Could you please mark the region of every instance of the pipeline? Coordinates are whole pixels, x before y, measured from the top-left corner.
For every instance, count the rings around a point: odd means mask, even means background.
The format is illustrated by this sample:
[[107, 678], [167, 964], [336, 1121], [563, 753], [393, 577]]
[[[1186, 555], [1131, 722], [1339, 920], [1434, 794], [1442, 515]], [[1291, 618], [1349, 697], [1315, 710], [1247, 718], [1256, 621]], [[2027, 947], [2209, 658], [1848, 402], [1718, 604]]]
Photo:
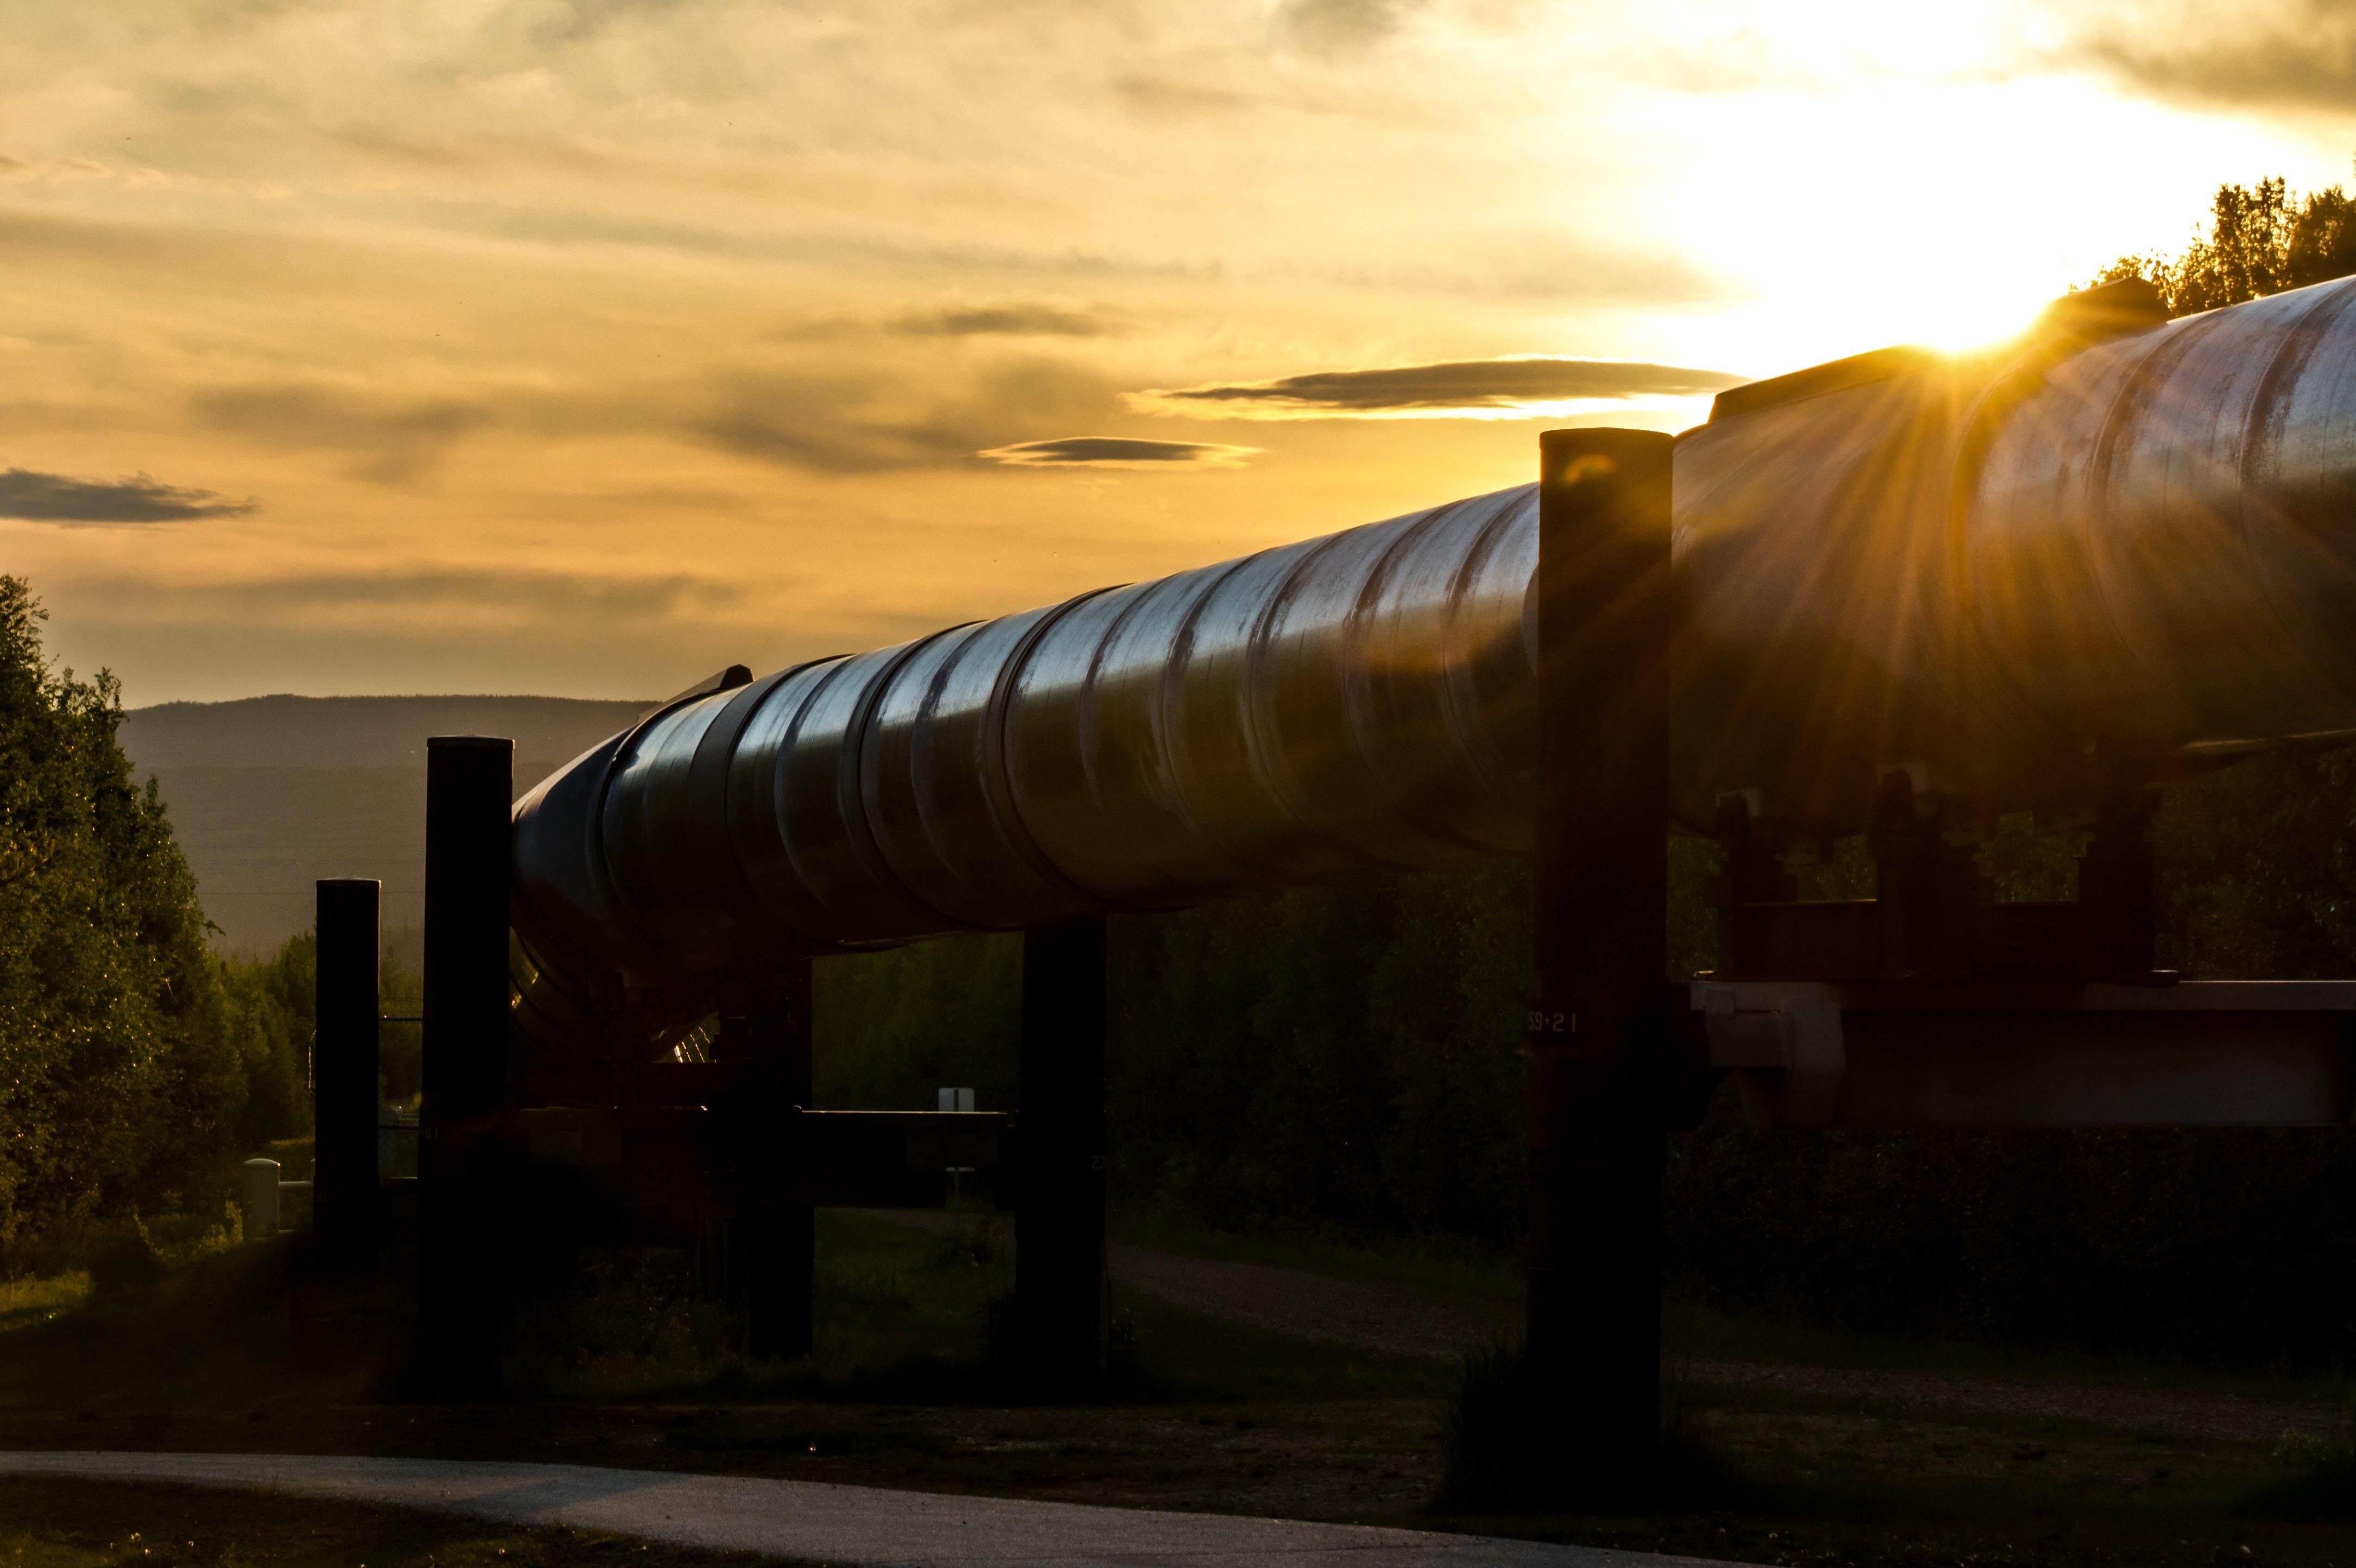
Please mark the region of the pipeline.
[[1258, 888], [1526, 851], [1531, 838], [1533, 660], [1525, 606], [1537, 552], [1535, 486], [1527, 486], [926, 637], [895, 648], [806, 665], [671, 708], [546, 781], [516, 807], [518, 912], [534, 950], [576, 949], [607, 967], [704, 983], [782, 951], [830, 952], [889, 944], [949, 930], [1014, 928], [1108, 911], [1175, 908]]
[[[883, 947], [952, 930], [1006, 930], [1108, 911], [1174, 909], [1250, 891], [1527, 852], [1534, 837], [1536, 487], [1526, 485], [863, 654], [819, 661], [676, 703], [546, 779], [515, 807], [515, 884], [525, 1032], [555, 1035], [587, 1015], [608, 976], [691, 999], [753, 983], [777, 957]], [[2162, 323], [2147, 285], [2120, 285], [2060, 302], [2037, 330], [2000, 353], [1950, 358], [1895, 349], [1735, 389], [1676, 447], [1674, 552], [1682, 617], [1673, 656], [1673, 799], [1684, 821], [1706, 828], [1730, 803], [1802, 835], [1856, 830], [1882, 770], [1903, 766], [1952, 827], [2020, 808], [2073, 810], [2251, 746], [2356, 729], [2356, 279]]]

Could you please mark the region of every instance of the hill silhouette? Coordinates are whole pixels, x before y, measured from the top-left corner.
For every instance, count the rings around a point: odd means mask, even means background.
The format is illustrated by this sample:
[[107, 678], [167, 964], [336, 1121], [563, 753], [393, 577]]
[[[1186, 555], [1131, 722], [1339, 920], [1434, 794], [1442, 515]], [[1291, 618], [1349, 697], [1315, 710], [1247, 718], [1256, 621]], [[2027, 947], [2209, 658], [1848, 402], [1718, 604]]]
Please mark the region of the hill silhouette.
[[518, 793], [639, 716], [651, 703], [518, 696], [304, 697], [280, 695], [215, 703], [173, 702], [126, 713], [119, 739], [141, 776], [155, 776], [222, 949], [247, 954], [271, 950], [312, 923], [316, 880], [338, 876], [375, 877], [384, 882], [383, 923], [390, 929], [422, 922], [425, 741], [434, 734], [484, 733], [514, 739]]

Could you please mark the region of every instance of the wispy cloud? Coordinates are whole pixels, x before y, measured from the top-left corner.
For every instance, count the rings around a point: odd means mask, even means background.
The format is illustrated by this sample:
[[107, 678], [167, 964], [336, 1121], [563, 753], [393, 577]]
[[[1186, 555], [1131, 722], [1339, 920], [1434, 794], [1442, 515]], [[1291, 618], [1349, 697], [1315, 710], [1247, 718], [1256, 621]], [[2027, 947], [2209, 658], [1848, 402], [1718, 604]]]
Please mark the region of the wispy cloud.
[[2093, 62], [2153, 96], [2249, 108], [2292, 108], [2349, 115], [2356, 107], [2356, 0], [2275, 0], [2226, 12], [2164, 1], [2103, 7], [2064, 51]]
[[129, 581], [120, 585], [108, 607], [155, 619], [216, 620], [243, 616], [275, 624], [357, 624], [386, 614], [464, 619], [489, 613], [513, 623], [658, 623], [689, 613], [707, 613], [742, 603], [751, 595], [747, 584], [716, 575], [678, 571], [629, 572], [487, 563], [369, 571], [300, 571], [273, 576], [192, 581]]
[[1289, 0], [1280, 7], [1277, 18], [1280, 35], [1294, 46], [1320, 55], [1349, 55], [1374, 48], [1398, 32], [1406, 15], [1418, 7], [1411, 0]]
[[1145, 411], [1194, 417], [1268, 419], [1318, 418], [1488, 417], [1548, 412], [1564, 404], [1707, 395], [1741, 383], [1746, 378], [1728, 373], [1643, 362], [1526, 357], [1301, 374], [1271, 380], [1151, 390], [1129, 395], [1132, 405]]
[[363, 608], [492, 608], [503, 613], [543, 620], [588, 616], [662, 618], [693, 609], [735, 604], [748, 597], [747, 585], [714, 575], [675, 572], [638, 574], [526, 567], [483, 566], [360, 573], [301, 574], [239, 586], [238, 594], [247, 603], [337, 610]]
[[798, 408], [788, 398], [751, 398], [720, 408], [691, 424], [690, 432], [734, 455], [829, 475], [850, 475], [937, 466], [962, 457], [970, 448], [970, 440], [958, 431], [922, 421], [843, 417], [814, 405]]
[[1015, 300], [955, 303], [907, 309], [889, 315], [827, 315], [782, 325], [771, 336], [779, 343], [847, 344], [873, 347], [885, 339], [981, 339], [1028, 337], [1086, 339], [1113, 336], [1130, 332], [1131, 324], [1117, 312], [1050, 300]]
[[403, 401], [319, 385], [292, 383], [227, 388], [201, 393], [194, 400], [194, 411], [206, 424], [268, 445], [302, 450], [327, 450], [352, 455], [351, 476], [380, 484], [404, 484], [423, 475], [458, 438], [489, 422], [489, 410], [446, 396]]
[[1003, 304], [952, 307], [912, 313], [895, 320], [894, 329], [908, 336], [1033, 336], [1082, 337], [1102, 336], [1119, 329], [1100, 315], [1043, 302], [1014, 302]]
[[739, 376], [718, 381], [710, 404], [685, 421], [690, 434], [738, 455], [830, 475], [857, 475], [960, 464], [982, 449], [997, 449], [1048, 429], [1095, 420], [1117, 408], [1109, 389], [1095, 371], [1039, 357], [1002, 363], [946, 387], [876, 371]]
[[1025, 467], [1154, 468], [1237, 468], [1262, 449], [1236, 445], [1115, 437], [1086, 436], [1029, 442], [982, 451], [974, 455], [1004, 465]]
[[208, 490], [164, 485], [143, 473], [112, 481], [85, 480], [11, 466], [0, 474], [0, 517], [73, 526], [169, 523], [250, 514], [257, 508], [252, 501], [229, 501]]

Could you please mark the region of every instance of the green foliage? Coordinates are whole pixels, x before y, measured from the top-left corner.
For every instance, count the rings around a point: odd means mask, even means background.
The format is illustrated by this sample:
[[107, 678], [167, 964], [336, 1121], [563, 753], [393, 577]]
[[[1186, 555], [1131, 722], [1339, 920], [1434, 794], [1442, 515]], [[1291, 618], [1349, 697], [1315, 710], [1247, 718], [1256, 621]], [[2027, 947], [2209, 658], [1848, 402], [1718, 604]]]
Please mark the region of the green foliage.
[[0, 577], [0, 1255], [91, 1231], [121, 1232], [161, 1213], [219, 1211], [237, 1154], [303, 1125], [301, 1049], [308, 1031], [289, 1010], [293, 995], [307, 1015], [307, 959], [285, 956], [253, 972], [226, 970], [210, 953], [194, 885], [153, 787], [139, 789], [115, 737], [123, 709], [111, 675], [83, 680], [49, 665], [39, 644], [41, 611], [23, 580]]
[[2190, 315], [2356, 273], [2356, 203], [2337, 185], [2312, 193], [2294, 193], [2280, 176], [2259, 180], [2254, 186], [2223, 185], [2214, 194], [2207, 233], [2196, 232], [2181, 254], [2121, 258], [2094, 281], [2097, 284], [2137, 275], [2155, 283], [2172, 315]]
[[2155, 825], [2154, 842], [2164, 869], [2163, 963], [2212, 978], [2319, 978], [2356, 975], [2356, 748], [2337, 745], [2299, 748], [2257, 756], [2170, 788]]
[[1503, 1237], [1517, 1230], [1521, 1189], [1519, 1051], [1528, 983], [1528, 868], [1516, 863], [1329, 890], [1296, 891], [1119, 924], [1114, 973], [1114, 1055], [1109, 1093], [1117, 1179], [1127, 1190], [1227, 1224], [1281, 1218]]
[[[1502, 1236], [1518, 1228], [1520, 1045], [1529, 955], [1527, 866], [1518, 864], [1240, 900], [1171, 915], [1124, 917], [1114, 922], [1109, 1108], [1117, 1185], [1132, 1197], [1228, 1223], [1301, 1220]], [[1014, 1104], [1020, 1001], [1020, 938], [959, 938], [819, 965], [819, 1101], [830, 1105], [928, 1107], [938, 1085], [972, 1084], [984, 1109]]]
[[122, 708], [111, 676], [82, 681], [47, 664], [37, 635], [41, 612], [22, 580], [0, 577], [0, 1247], [41, 1232], [167, 1206], [205, 1173], [240, 1103], [239, 1066], [220, 1046], [222, 1001], [191, 879], [174, 845], [155, 792], [137, 789], [115, 737]]
[[[1226, 1225], [1305, 1224], [1510, 1240], [1522, 1214], [1522, 1043], [1531, 953], [1529, 867], [1512, 862], [1227, 901], [1183, 912], [1115, 920], [1108, 1100], [1114, 1183], [1126, 1199]], [[1021, 940], [983, 935], [827, 962], [818, 967], [819, 1103], [880, 1108], [929, 1106], [938, 1085], [973, 1084], [984, 1109], [1014, 1104]], [[1712, 932], [1702, 890], [1716, 852], [1696, 840], [1672, 843], [1672, 971], [1682, 976], [1708, 965]]]
[[2013, 813], [1998, 818], [1994, 830], [1979, 848], [1979, 867], [1994, 881], [1997, 898], [2005, 901], [2057, 901], [2075, 898], [2077, 891], [2077, 857], [2083, 852], [2090, 835], [2083, 830], [2042, 828], [2030, 813]]
[[[391, 928], [385, 932], [380, 974], [380, 1011], [389, 1018], [417, 1019], [423, 1011], [422, 927]], [[386, 1022], [380, 1025], [379, 1056], [381, 1097], [390, 1104], [409, 1104], [422, 1093], [422, 1026], [413, 1022]]]
[[825, 1044], [816, 1054], [816, 1099], [824, 1106], [932, 1110], [938, 1087], [973, 1086], [978, 1109], [1010, 1109], [1015, 1099], [1015, 1046], [1019, 1032], [1021, 938], [1014, 935], [974, 935], [831, 961], [816, 966], [814, 1019]]
[[[1523, 1028], [1531, 982], [1530, 867], [1515, 861], [1239, 900], [1173, 915], [1132, 917], [1115, 923], [1112, 1048], [1108, 1091], [1116, 1186], [1130, 1199], [1232, 1227], [1332, 1225], [1387, 1234], [1421, 1233], [1508, 1241], [1519, 1235], [1523, 1211]], [[1714, 935], [1702, 891], [1716, 852], [1697, 840], [1672, 841], [1672, 974], [1681, 977], [1707, 966]]]
[[301, 1135], [309, 1125], [308, 1059], [315, 1021], [316, 943], [307, 932], [291, 939], [271, 958], [220, 965], [221, 1038], [236, 1052], [241, 1084], [233, 1143], [239, 1150], [251, 1151], [275, 1141]]
[[1885, 1133], [1752, 1132], [1723, 1099], [1701, 1130], [1672, 1141], [1667, 1240], [1671, 1270], [1708, 1303], [1781, 1311], [1854, 1330], [1891, 1330], [2150, 1353], [2228, 1365], [2340, 1366], [2356, 1353], [2356, 1152], [2344, 1132], [2330, 1129]]

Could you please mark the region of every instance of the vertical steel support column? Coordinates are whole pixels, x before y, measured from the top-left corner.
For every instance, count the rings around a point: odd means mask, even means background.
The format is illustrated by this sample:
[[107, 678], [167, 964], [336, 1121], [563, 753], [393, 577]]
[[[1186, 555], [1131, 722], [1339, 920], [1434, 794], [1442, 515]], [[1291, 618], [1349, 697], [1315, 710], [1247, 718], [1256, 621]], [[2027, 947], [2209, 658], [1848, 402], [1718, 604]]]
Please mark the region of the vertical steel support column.
[[[749, 1206], [736, 1216], [732, 1248], [738, 1255], [746, 1290], [748, 1316], [747, 1349], [752, 1356], [798, 1359], [813, 1350], [814, 1211], [807, 1207]], [[754, 1115], [768, 1125], [768, 1136], [777, 1136], [795, 1108], [809, 1108], [813, 1095], [811, 972], [809, 960], [788, 961], [780, 973], [777, 991], [749, 1015], [748, 1023], [755, 1095]]]
[[2092, 974], [2104, 978], [2123, 978], [2150, 972], [2155, 957], [2155, 870], [2148, 834], [2157, 798], [2147, 792], [2112, 798], [2102, 805], [2092, 837], [2078, 862], [2080, 939], [2084, 961]]
[[380, 884], [375, 880], [338, 879], [316, 882], [314, 1080], [314, 1257], [328, 1273], [357, 1271], [371, 1262], [379, 1233], [378, 1127], [380, 1004]]
[[1536, 883], [1536, 1004], [1531, 1013], [1528, 1093], [1529, 1240], [1526, 1329], [1532, 1394], [1558, 1446], [1542, 1458], [1569, 1488], [1641, 1473], [1657, 1452], [1660, 1247], [1665, 977], [1668, 655], [1674, 615], [1670, 567], [1671, 437], [1653, 432], [1598, 429], [1547, 432], [1541, 436], [1539, 606], [1540, 784]]
[[1016, 1317], [1025, 1371], [1048, 1392], [1068, 1392], [1087, 1390], [1102, 1371], [1105, 1322], [1104, 1266], [1106, 1179], [1104, 1109], [1108, 927], [1103, 918], [1091, 918], [1032, 928], [1024, 933], [1018, 1114], [1021, 1172], [1016, 1211]]
[[511, 1239], [502, 1234], [513, 1197], [504, 1146], [509, 1088], [509, 922], [513, 745], [506, 739], [459, 735], [428, 739], [419, 1280], [419, 1371], [427, 1389], [452, 1398], [488, 1393], [498, 1385]]

